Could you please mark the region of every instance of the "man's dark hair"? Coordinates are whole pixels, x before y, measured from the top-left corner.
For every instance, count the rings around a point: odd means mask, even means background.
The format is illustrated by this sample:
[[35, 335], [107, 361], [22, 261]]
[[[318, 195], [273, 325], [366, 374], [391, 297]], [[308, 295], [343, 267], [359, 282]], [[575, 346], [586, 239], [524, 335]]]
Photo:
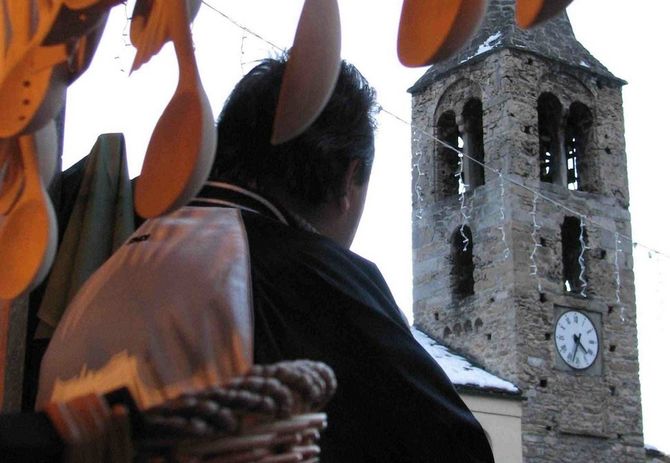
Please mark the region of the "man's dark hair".
[[274, 146], [270, 143], [275, 111], [287, 57], [265, 59], [247, 74], [236, 86], [222, 110], [218, 124], [218, 143], [216, 156], [210, 179], [231, 182], [262, 192], [281, 191], [308, 205], [318, 205], [341, 195], [344, 176], [351, 160], [358, 159], [362, 162], [355, 180], [361, 185], [368, 180], [374, 155], [374, 119], [377, 109], [374, 90], [354, 66], [343, 61], [340, 74], [331, 98], [317, 119], [304, 133], [287, 142]]

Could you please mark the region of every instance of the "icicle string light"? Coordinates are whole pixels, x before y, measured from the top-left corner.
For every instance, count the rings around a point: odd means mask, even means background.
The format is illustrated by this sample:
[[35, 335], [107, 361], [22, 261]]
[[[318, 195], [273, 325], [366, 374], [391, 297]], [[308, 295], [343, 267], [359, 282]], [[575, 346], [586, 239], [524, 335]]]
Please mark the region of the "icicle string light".
[[240, 44], [240, 69], [243, 76], [245, 73], [244, 67], [245, 63], [245, 42], [247, 38], [247, 31], [243, 30], [241, 35]]
[[[501, 171], [485, 164], [477, 159], [461, 152], [459, 149], [439, 139], [422, 129], [416, 127], [416, 131], [428, 138], [453, 151], [462, 155], [466, 158], [481, 166], [485, 169], [498, 175], [502, 175], [505, 181], [511, 184], [519, 187], [531, 193], [536, 194], [542, 199], [573, 215], [582, 217], [584, 221], [589, 223], [594, 226], [611, 233], [615, 233], [615, 231], [608, 228], [592, 218], [535, 190], [521, 182], [509, 177], [504, 176]], [[665, 258], [670, 260], [670, 254], [665, 253], [656, 249], [634, 240], [630, 236], [619, 234], [620, 238], [627, 240], [634, 246], [638, 246], [647, 250], [651, 253]], [[393, 113], [380, 106], [380, 111], [408, 126], [412, 126], [409, 122]]]
[[615, 254], [614, 259], [615, 271], [616, 289], [615, 291], [617, 304], [619, 305], [620, 309], [620, 318], [623, 323], [626, 320], [624, 315], [625, 309], [621, 301], [621, 281], [620, 274], [619, 253], [621, 252], [620, 247], [620, 242], [619, 233], [615, 232], [614, 236], [615, 244]]
[[202, 4], [206, 6], [224, 18], [235, 26], [244, 31], [248, 34], [258, 39], [274, 48], [279, 51], [283, 51], [285, 48], [280, 47], [257, 33], [236, 21], [206, 1], [202, 0]]
[[506, 239], [505, 228], [505, 213], [504, 209], [505, 199], [505, 190], [503, 174], [499, 171], [500, 189], [500, 210], [499, 208], [500, 216], [500, 226], [498, 227], [501, 232], [503, 245], [504, 245], [503, 255], [503, 259], [507, 259], [510, 254], [510, 250]]
[[[530, 192], [538, 195], [538, 197], [574, 215], [583, 217], [586, 221], [599, 228], [614, 234], [615, 231], [607, 228], [591, 218], [551, 198], [546, 196], [522, 183], [511, 178], [503, 176], [506, 181]], [[213, 6], [208, 1], [202, 0], [203, 4], [235, 26], [279, 51], [285, 50], [247, 27], [234, 20], [229, 16]], [[453, 151], [460, 154], [489, 171], [502, 175], [502, 172], [487, 165], [475, 158], [463, 153], [457, 148], [437, 138], [431, 134], [423, 130], [416, 128], [418, 132], [432, 140]], [[650, 254], [654, 254], [670, 260], [670, 254], [660, 251], [636, 241], [631, 237], [626, 235], [620, 234], [620, 238], [627, 240], [635, 247], [639, 246], [649, 251]], [[412, 127], [411, 123], [391, 112], [379, 105], [380, 111], [388, 115], [409, 127]]]
[[585, 259], [584, 255], [587, 249], [591, 249], [586, 245], [585, 234], [585, 220], [584, 216], [580, 216], [580, 233], [579, 237], [580, 249], [580, 253], [578, 258], [578, 262], [580, 267], [579, 280], [581, 284], [580, 295], [585, 298], [587, 297], [586, 291], [587, 287], [587, 281], [585, 277], [586, 270]]
[[541, 246], [540, 242], [538, 242], [537, 237], [538, 231], [540, 227], [537, 222], [537, 204], [539, 197], [537, 194], [534, 194], [533, 201], [533, 207], [530, 213], [533, 221], [533, 229], [531, 233], [531, 238], [533, 242], [533, 247], [530, 256], [531, 265], [530, 263], [531, 272], [530, 275], [535, 276], [537, 283], [537, 288], [539, 293], [543, 292], [539, 276], [537, 263], [535, 258], [537, 251]]
[[[421, 185], [421, 178], [425, 176], [425, 172], [421, 172], [421, 164], [423, 153], [421, 150], [417, 150], [417, 158], [415, 163], [413, 163], [413, 169], [416, 169], [417, 175], [417, 179], [415, 187], [415, 192], [417, 200], [419, 207], [416, 216], [417, 219], [421, 220], [423, 217], [423, 205], [424, 201], [423, 194], [423, 189]], [[419, 139], [416, 129], [412, 128], [413, 140], [414, 143], [418, 143]]]
[[465, 202], [465, 193], [468, 187], [468, 185], [463, 182], [463, 154], [459, 152], [459, 167], [457, 172], [454, 176], [458, 178], [458, 185], [460, 209], [462, 220], [460, 228], [460, 232], [463, 242], [463, 251], [466, 252], [470, 241], [465, 232], [465, 226], [469, 221], [470, 217], [467, 212], [467, 208]]

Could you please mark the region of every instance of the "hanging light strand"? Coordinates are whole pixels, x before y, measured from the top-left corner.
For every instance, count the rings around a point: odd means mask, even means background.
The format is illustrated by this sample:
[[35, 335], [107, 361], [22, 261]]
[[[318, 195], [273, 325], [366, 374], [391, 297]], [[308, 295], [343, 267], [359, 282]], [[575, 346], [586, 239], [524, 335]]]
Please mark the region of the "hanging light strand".
[[240, 69], [243, 76], [245, 73], [245, 71], [244, 67], [246, 63], [245, 60], [245, 44], [247, 37], [247, 32], [246, 30], [242, 30], [242, 32], [240, 42]]
[[530, 275], [535, 276], [537, 283], [537, 288], [539, 293], [543, 292], [539, 276], [537, 262], [535, 257], [538, 249], [541, 245], [537, 238], [540, 227], [537, 222], [537, 204], [539, 197], [536, 193], [535, 195], [534, 193], [532, 210], [530, 213], [533, 222], [532, 224], [533, 228], [531, 233], [531, 237], [533, 244], [532, 250], [530, 256], [530, 268], [531, 270]]
[[[538, 195], [538, 197], [574, 215], [579, 216], [593, 225], [603, 230], [615, 233], [615, 231], [604, 226], [592, 218], [585, 215], [537, 191], [521, 182], [509, 177], [503, 177], [506, 181], [530, 192]], [[213, 6], [208, 1], [202, 0], [203, 4], [235, 26], [245, 31], [250, 35], [255, 37], [279, 51], [286, 49], [273, 43], [254, 31], [236, 21], [229, 16]], [[501, 171], [485, 164], [479, 160], [464, 153], [460, 150], [443, 141], [438, 139], [431, 134], [421, 129], [417, 128], [415, 130], [424, 136], [461, 155], [489, 171], [502, 175]], [[661, 251], [634, 240], [631, 236], [619, 234], [620, 239], [624, 239], [630, 242], [635, 247], [641, 247], [645, 249], [651, 254], [663, 257], [670, 260], [670, 254]], [[413, 127], [408, 121], [379, 105], [380, 111], [390, 116], [408, 127]]]
[[621, 251], [620, 246], [620, 242], [619, 233], [615, 232], [614, 236], [615, 244], [615, 254], [614, 258], [615, 272], [616, 289], [615, 291], [617, 304], [620, 308], [620, 318], [623, 323], [625, 320], [625, 308], [621, 300], [621, 282], [620, 273], [619, 254]]
[[498, 227], [501, 232], [501, 235], [504, 248], [503, 251], [503, 259], [507, 259], [510, 254], [510, 250], [506, 239], [505, 226], [505, 211], [504, 207], [505, 203], [505, 184], [502, 172], [499, 172], [500, 188], [500, 226]]
[[[423, 207], [424, 201], [423, 188], [421, 185], [422, 181], [422, 177], [425, 177], [425, 173], [421, 169], [421, 165], [423, 153], [422, 150], [418, 149], [417, 150], [416, 162], [414, 162], [412, 167], [416, 170], [417, 175], [415, 187], [414, 187], [418, 205], [418, 209], [417, 211], [416, 218], [420, 220], [423, 218]], [[412, 135], [413, 143], [418, 144], [420, 140], [418, 136], [415, 127], [412, 130]]]
[[580, 267], [579, 280], [581, 284], [580, 295], [585, 298], [587, 297], [587, 281], [585, 277], [586, 271], [585, 258], [585, 254], [586, 250], [591, 249], [586, 245], [585, 230], [585, 223], [584, 216], [580, 216], [580, 233], [579, 237], [580, 249], [580, 253], [578, 258], [578, 262]]
[[220, 10], [211, 5], [210, 3], [205, 0], [202, 0], [202, 4], [206, 6], [216, 13], [218, 14], [235, 26], [244, 31], [248, 34], [256, 38], [269, 45], [278, 51], [283, 51], [284, 49], [265, 38], [252, 30], [241, 24]]
[[[597, 220], [582, 213], [554, 199], [549, 197], [517, 180], [503, 175], [506, 182], [519, 187], [533, 194], [537, 194], [539, 198], [564, 210], [572, 215], [581, 217], [584, 221], [589, 223], [594, 226], [611, 233], [615, 233], [615, 231], [601, 224]], [[466, 158], [483, 167], [483, 168], [500, 176], [502, 172], [462, 152], [457, 148], [435, 137], [424, 130], [416, 127], [416, 131], [420, 133], [424, 136], [457, 153], [459, 153]], [[664, 257], [670, 261], [670, 254], [661, 251], [634, 240], [631, 236], [619, 234], [620, 238], [628, 241], [634, 246], [638, 246], [647, 250], [652, 254]], [[409, 122], [380, 106], [381, 111], [402, 123], [409, 126]]]
[[467, 251], [470, 240], [465, 233], [466, 224], [469, 223], [470, 217], [467, 211], [467, 207], [465, 201], [465, 193], [468, 187], [468, 186], [463, 180], [463, 153], [458, 153], [459, 158], [458, 171], [454, 174], [458, 181], [458, 185], [460, 210], [462, 221], [460, 227], [460, 234], [462, 238], [463, 246], [463, 251]]

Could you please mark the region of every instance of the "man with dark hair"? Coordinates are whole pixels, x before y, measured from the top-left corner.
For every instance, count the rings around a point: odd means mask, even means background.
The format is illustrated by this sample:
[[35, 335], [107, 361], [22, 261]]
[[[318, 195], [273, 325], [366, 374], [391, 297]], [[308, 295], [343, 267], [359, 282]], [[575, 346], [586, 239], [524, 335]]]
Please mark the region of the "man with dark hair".
[[[271, 363], [282, 359], [307, 358], [320, 360], [332, 366], [338, 379], [338, 391], [327, 409], [330, 427], [321, 435], [322, 462], [486, 462], [494, 460], [484, 432], [455, 392], [445, 374], [413, 338], [405, 320], [376, 266], [348, 250], [360, 219], [374, 155], [375, 92], [352, 65], [344, 63], [332, 97], [316, 121], [299, 137], [274, 147], [269, 142], [285, 61], [265, 60], [252, 70], [236, 87], [225, 106], [219, 121], [219, 146], [211, 178], [215, 183], [209, 183], [195, 203], [203, 206], [217, 201], [230, 202], [256, 212], [242, 211], [250, 252], [255, 324], [254, 337], [255, 363]], [[246, 196], [239, 186], [264, 197]]]
[[[43, 363], [38, 403], [69, 399], [66, 386], [91, 376], [118, 385], [119, 361], [152, 372], [133, 382], [131, 390], [144, 407], [152, 405], [174, 385], [196, 387], [208, 378], [238, 373], [252, 362], [244, 353], [252, 335], [242, 328], [249, 320], [242, 309], [253, 310], [253, 363], [264, 364], [303, 358], [322, 361], [334, 368], [338, 383], [337, 393], [326, 409], [330, 425], [321, 435], [322, 462], [493, 462], [491, 451], [482, 428], [463, 403], [441, 369], [416, 341], [377, 267], [349, 250], [363, 209], [374, 153], [375, 92], [353, 66], [344, 62], [332, 96], [316, 121], [301, 135], [276, 147], [270, 144], [273, 121], [286, 60], [265, 59], [238, 83], [219, 117], [217, 157], [208, 182], [189, 206], [167, 216], [148, 221], [86, 284], [69, 307], [54, 336]], [[119, 325], [144, 327], [115, 330], [115, 334], [81, 335], [106, 324]], [[221, 313], [232, 314], [242, 333], [230, 333], [230, 320], [219, 329]], [[212, 351], [214, 362], [193, 354]]]

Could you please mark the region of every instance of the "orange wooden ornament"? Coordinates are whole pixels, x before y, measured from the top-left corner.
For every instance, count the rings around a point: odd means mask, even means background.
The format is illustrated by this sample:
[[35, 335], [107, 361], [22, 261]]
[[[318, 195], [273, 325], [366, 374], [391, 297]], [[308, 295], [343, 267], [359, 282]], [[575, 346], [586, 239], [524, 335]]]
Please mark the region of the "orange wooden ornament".
[[305, 0], [293, 44], [283, 77], [273, 127], [271, 143], [276, 145], [287, 141], [299, 135], [313, 123], [329, 100], [338, 78], [341, 66], [340, 50], [341, 46], [341, 31], [338, 5], [336, 0]]
[[55, 255], [57, 240], [57, 224], [52, 205], [42, 185], [37, 162], [36, 144], [33, 135], [19, 137], [19, 144], [25, 179], [25, 184], [20, 196], [7, 215], [0, 218], [0, 291], [0, 299], [14, 299], [26, 290], [37, 285], [46, 275]]
[[398, 34], [397, 51], [400, 62], [404, 65], [410, 67], [426, 66], [447, 58], [459, 50], [472, 36], [478, 29], [485, 14], [488, 0], [404, 0]]
[[[131, 72], [138, 69], [152, 58], [170, 39], [168, 31], [169, 25], [170, 3], [153, 0], [137, 0], [133, 11], [130, 32], [130, 40], [137, 52], [131, 67]], [[201, 7], [201, 0], [186, 0], [186, 5], [188, 9], [188, 22], [192, 22]]]
[[138, 214], [146, 218], [158, 216], [174, 210], [188, 202], [200, 189], [208, 176], [213, 162], [216, 143], [215, 125], [211, 108], [201, 83], [196, 64], [188, 19], [187, 0], [170, 0], [169, 33], [174, 43], [179, 65], [179, 79], [176, 91], [159, 120], [152, 134], [135, 192], [135, 204]]
[[538, 24], [551, 18], [566, 8], [573, 0], [517, 0], [516, 5], [516, 21], [519, 26], [523, 28], [530, 28]]

